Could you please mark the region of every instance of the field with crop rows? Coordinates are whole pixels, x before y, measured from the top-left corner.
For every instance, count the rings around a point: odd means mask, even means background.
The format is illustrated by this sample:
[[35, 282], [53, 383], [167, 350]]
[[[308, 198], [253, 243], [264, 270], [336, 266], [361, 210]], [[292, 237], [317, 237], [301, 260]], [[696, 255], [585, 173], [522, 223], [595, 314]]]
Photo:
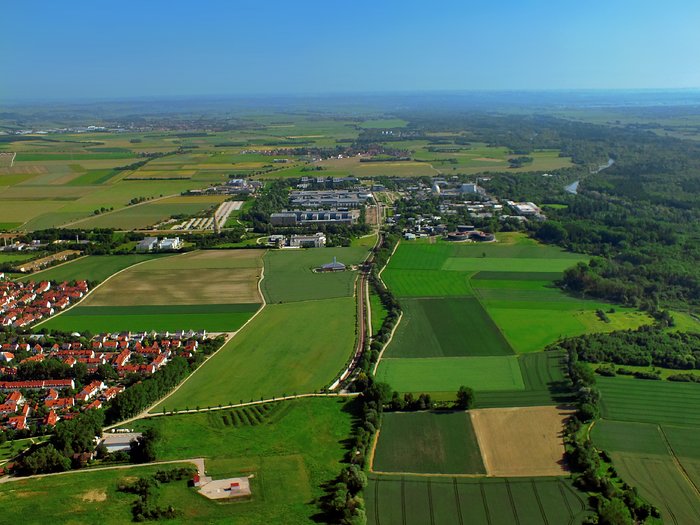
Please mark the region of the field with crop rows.
[[448, 474], [485, 474], [479, 448], [468, 412], [397, 412], [384, 414], [381, 428], [371, 469], [376, 472], [398, 472]]
[[587, 515], [585, 495], [577, 491], [567, 478], [486, 478], [480, 479], [458, 478], [420, 478], [371, 475], [366, 495], [368, 523], [374, 525], [390, 525], [394, 524], [423, 525], [430, 523], [438, 525], [511, 525], [515, 523], [538, 525], [579, 525]]

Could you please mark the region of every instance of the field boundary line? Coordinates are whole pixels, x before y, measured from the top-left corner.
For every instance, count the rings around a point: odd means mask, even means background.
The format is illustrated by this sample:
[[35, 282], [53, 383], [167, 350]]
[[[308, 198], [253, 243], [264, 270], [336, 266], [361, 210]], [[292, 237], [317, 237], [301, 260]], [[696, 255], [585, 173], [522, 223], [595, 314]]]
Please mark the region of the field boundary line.
[[[125, 210], [130, 209], [150, 203], [156, 202], [161, 200], [170, 198], [180, 196], [180, 194], [173, 194], [171, 195], [167, 195], [155, 198], [138, 203], [132, 205], [106, 212], [100, 214], [99, 217], [114, 214]], [[61, 224], [60, 228], [64, 228], [73, 226], [99, 216], [91, 215], [62, 225]], [[134, 231], [128, 229], [122, 231]]]
[[682, 475], [686, 480], [693, 488], [699, 499], [700, 497], [700, 490], [690, 477], [687, 472], [678, 458], [669, 441], [666, 434], [661, 425], [657, 425], [657, 429], [659, 432], [666, 446], [668, 451], [672, 458], [675, 465]]
[[379, 355], [372, 372], [373, 376], [376, 375], [377, 370], [382, 358], [385, 351], [388, 347], [392, 341], [395, 333], [399, 326], [402, 320], [403, 316], [403, 311], [401, 311], [400, 315], [396, 323], [393, 328], [389, 338], [385, 345], [383, 347]]
[[[56, 314], [47, 318], [32, 326], [32, 328], [35, 328], [50, 320], [52, 320], [69, 311], [82, 303], [94, 292], [114, 277], [125, 271], [135, 267], [159, 259], [157, 258], [148, 259], [135, 263], [120, 270], [109, 276], [87, 292], [80, 300], [70, 305]], [[174, 256], [184, 255], [183, 253]]]
[[[229, 337], [223, 345], [213, 353], [179, 384], [169, 393], [144, 411], [141, 415], [138, 416], [134, 419], [140, 419], [142, 414], [144, 413], [148, 414], [157, 405], [165, 401], [175, 393], [183, 385], [188, 381], [200, 370], [215, 356], [229, 344], [235, 337], [239, 333], [261, 313], [267, 305], [267, 303], [261, 289], [261, 284], [264, 278], [265, 270], [264, 259], [261, 269], [261, 273], [257, 283], [258, 292], [262, 301], [260, 308], [237, 330], [229, 333]], [[261, 257], [261, 260], [267, 252], [266, 251]]]
[[376, 450], [377, 445], [381, 428], [376, 431], [370, 452], [368, 464], [369, 466], [368, 468], [370, 473], [374, 473], [373, 467]]
[[[401, 476], [424, 477], [431, 478], [429, 477], [452, 478], [478, 479], [493, 478], [498, 478], [501, 476], [490, 476], [482, 474], [445, 473], [425, 473], [405, 472], [401, 472], [379, 471], [370, 469], [371, 474], [395, 476]], [[527, 478], [531, 476], [523, 476]]]

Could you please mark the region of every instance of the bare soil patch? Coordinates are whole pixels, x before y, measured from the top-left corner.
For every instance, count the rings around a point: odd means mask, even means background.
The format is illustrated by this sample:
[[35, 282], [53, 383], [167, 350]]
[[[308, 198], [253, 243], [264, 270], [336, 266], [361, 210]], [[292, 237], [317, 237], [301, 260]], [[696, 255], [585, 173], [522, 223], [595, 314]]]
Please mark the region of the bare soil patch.
[[90, 502], [101, 502], [106, 500], [107, 496], [106, 491], [102, 490], [93, 489], [86, 492], [80, 495], [80, 497], [83, 501]]
[[508, 477], [523, 476], [550, 476], [567, 475], [568, 471], [564, 463], [563, 425], [565, 419], [573, 412], [553, 406], [527, 407], [470, 410], [472, 423], [482, 454], [482, 458], [488, 476]]

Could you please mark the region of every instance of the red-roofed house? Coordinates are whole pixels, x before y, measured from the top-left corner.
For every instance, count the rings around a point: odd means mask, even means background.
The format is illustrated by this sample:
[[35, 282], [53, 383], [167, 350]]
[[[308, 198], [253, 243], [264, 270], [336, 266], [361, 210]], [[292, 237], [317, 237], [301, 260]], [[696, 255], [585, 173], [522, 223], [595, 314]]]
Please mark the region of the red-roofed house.
[[43, 423], [47, 426], [55, 426], [55, 425], [59, 419], [59, 418], [54, 410], [50, 410], [49, 412], [44, 419]]
[[75, 396], [77, 401], [87, 401], [93, 397], [106, 387], [103, 382], [99, 381], [92, 381], [89, 385], [85, 386], [81, 392]]

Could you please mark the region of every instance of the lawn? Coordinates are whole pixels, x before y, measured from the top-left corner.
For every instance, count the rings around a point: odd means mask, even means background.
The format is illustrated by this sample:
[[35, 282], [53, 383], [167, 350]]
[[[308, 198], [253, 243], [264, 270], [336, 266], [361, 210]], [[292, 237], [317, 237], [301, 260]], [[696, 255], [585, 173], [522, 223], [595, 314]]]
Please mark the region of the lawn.
[[514, 523], [529, 524], [581, 524], [588, 511], [585, 494], [578, 492], [567, 478], [485, 478], [481, 479], [437, 477], [407, 477], [370, 475], [369, 485], [365, 492], [367, 507], [368, 524], [373, 525], [401, 523], [409, 525], [423, 525], [429, 523], [444, 525], [509, 525]]
[[[172, 505], [183, 512], [183, 516], [167, 523], [235, 523], [243, 525], [259, 525], [272, 523], [309, 524], [317, 509], [312, 500], [322, 495], [321, 485], [338, 474], [345, 449], [342, 442], [350, 432], [351, 415], [345, 402], [333, 399], [312, 399], [287, 402], [282, 406], [270, 409], [263, 425], [226, 425], [218, 412], [142, 420], [132, 425], [139, 430], [155, 426], [162, 435], [157, 448], [159, 460], [205, 457], [207, 473], [217, 478], [254, 474], [251, 480], [253, 495], [250, 501], [228, 504], [209, 501], [200, 495], [184, 481], [162, 484], [158, 490], [158, 504], [162, 506]], [[144, 466], [122, 470], [79, 473], [0, 484], [0, 498], [6, 515], [22, 516], [21, 523], [42, 524], [48, 522], [75, 524], [92, 523], [123, 524], [131, 521], [130, 507], [136, 496], [115, 491], [119, 480], [128, 477], [142, 476], [171, 466]]]
[[23, 277], [23, 281], [49, 280], [56, 281], [86, 280], [103, 281], [115, 273], [128, 267], [141, 262], [169, 255], [128, 254], [130, 255], [103, 255], [83, 257], [57, 267], [51, 268]]
[[276, 396], [313, 392], [327, 386], [341, 369], [352, 353], [355, 337], [355, 304], [353, 298], [338, 298], [329, 300], [298, 302], [279, 305], [269, 305], [231, 341], [205, 364], [170, 397], [163, 401], [154, 411], [213, 406]]
[[243, 304], [205, 304], [183, 305], [179, 304], [157, 305], [109, 306], [78, 306], [57, 317], [51, 318], [41, 328], [54, 329], [72, 332], [84, 332], [89, 331], [93, 333], [123, 331], [153, 331], [206, 330], [212, 332], [236, 332], [259, 308], [261, 304], [251, 303]]
[[401, 300], [404, 315], [393, 340], [386, 350], [386, 357], [405, 358], [508, 355], [513, 354], [512, 349], [497, 327], [477, 300], [472, 298], [418, 299], [414, 298]]
[[384, 414], [380, 433], [371, 470], [382, 472], [401, 472], [455, 474], [485, 474], [484, 465], [468, 412], [397, 412]]
[[603, 417], [623, 421], [647, 422], [656, 424], [687, 425], [700, 426], [700, 385], [695, 383], [678, 383], [666, 381], [655, 381], [621, 377], [610, 378], [606, 377], [597, 377], [597, 384], [602, 394], [601, 403]]
[[456, 392], [461, 385], [469, 386], [478, 392], [524, 390], [525, 386], [516, 356], [490, 356], [486, 357], [457, 357], [398, 359], [382, 358], [377, 371], [377, 380], [388, 383], [399, 392]]
[[357, 273], [352, 271], [329, 273], [316, 273], [312, 270], [332, 261], [335, 256], [338, 261], [349, 265], [358, 264], [364, 260], [368, 253], [366, 248], [331, 248], [275, 250], [268, 252], [264, 259], [265, 265], [265, 278], [260, 286], [268, 303], [279, 303], [353, 296], [354, 290], [354, 283]]

